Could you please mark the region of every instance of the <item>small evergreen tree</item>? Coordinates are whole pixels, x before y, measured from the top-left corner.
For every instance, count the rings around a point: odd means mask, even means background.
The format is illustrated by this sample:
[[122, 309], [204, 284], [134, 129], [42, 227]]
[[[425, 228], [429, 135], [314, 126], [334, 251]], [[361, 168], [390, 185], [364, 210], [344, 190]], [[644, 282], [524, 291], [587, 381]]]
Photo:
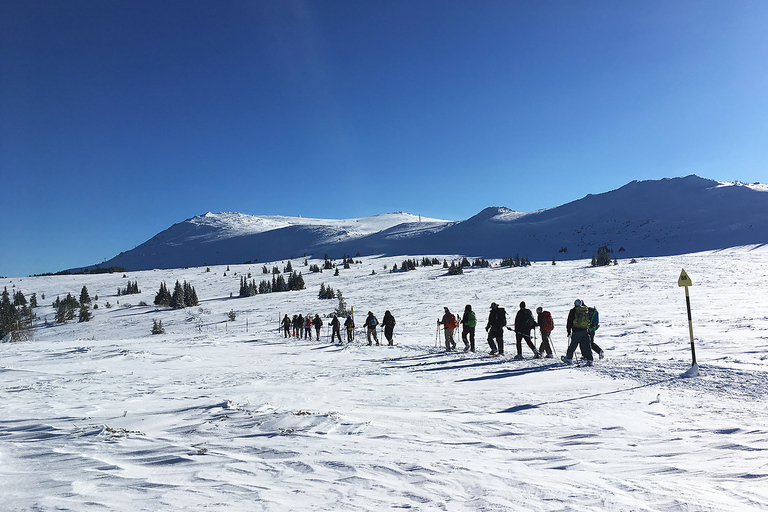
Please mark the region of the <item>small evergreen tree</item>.
[[162, 320], [159, 320], [153, 319], [153, 323], [152, 332], [153, 335], [164, 334], [165, 330], [162, 323]]
[[83, 286], [80, 296], [80, 303], [83, 304], [89, 304], [91, 303], [91, 299], [86, 286]]
[[154, 304], [160, 306], [170, 306], [172, 299], [172, 295], [167, 288], [165, 282], [161, 282], [160, 288], [156, 295], [154, 300]]
[[177, 280], [175, 284], [174, 291], [171, 299], [170, 306], [175, 309], [182, 309], [186, 307], [184, 290], [180, 282]]
[[83, 303], [81, 302], [78, 319], [78, 322], [87, 322], [91, 320], [92, 316], [87, 303]]

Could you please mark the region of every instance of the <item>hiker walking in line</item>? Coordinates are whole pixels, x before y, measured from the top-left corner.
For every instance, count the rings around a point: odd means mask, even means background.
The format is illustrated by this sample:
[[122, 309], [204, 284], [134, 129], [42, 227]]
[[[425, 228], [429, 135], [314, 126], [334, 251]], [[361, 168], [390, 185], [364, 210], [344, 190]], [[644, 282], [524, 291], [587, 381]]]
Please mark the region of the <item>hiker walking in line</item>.
[[298, 315], [293, 315], [292, 320], [292, 333], [293, 337], [297, 337], [298, 335], [298, 330], [297, 325], [298, 319]]
[[312, 324], [313, 326], [311, 315], [307, 314], [305, 321], [305, 337], [311, 340]]
[[595, 336], [595, 332], [599, 327], [599, 314], [596, 308], [592, 307], [588, 307], [582, 299], [582, 305], [587, 306], [589, 311], [590, 325], [588, 331], [590, 338], [590, 346], [592, 351], [598, 354], [600, 360], [604, 359], [604, 352], [594, 341]]
[[586, 360], [588, 366], [592, 366], [593, 358], [590, 343], [590, 339], [588, 331], [590, 324], [589, 312], [587, 307], [583, 305], [581, 300], [576, 299], [574, 303], [574, 307], [570, 310], [567, 321], [566, 327], [570, 342], [566, 354], [561, 356], [561, 360], [567, 364], [572, 364], [572, 359], [577, 345], [581, 348], [582, 357]]
[[351, 316], [352, 315], [348, 315], [344, 324], [346, 330], [348, 343], [352, 342], [354, 338], [354, 330], [355, 326], [354, 321]]
[[445, 312], [441, 320], [438, 320], [438, 324], [443, 325], [444, 329], [446, 351], [454, 350], [456, 349], [456, 345], [453, 334], [458, 324], [455, 316], [449, 310], [446, 306], [444, 309]]
[[312, 321], [313, 326], [314, 325], [316, 332], [316, 339], [320, 341], [320, 333], [323, 326], [323, 322], [319, 315], [317, 313]]
[[340, 345], [342, 342], [340, 335], [340, 323], [338, 318], [334, 312], [332, 319], [330, 323], [332, 329], [331, 344], [337, 336]]
[[526, 343], [533, 350], [535, 359], [541, 357], [539, 352], [531, 339], [530, 333], [532, 329], [538, 326], [530, 310], [526, 308], [525, 302], [524, 301], [520, 303], [520, 308], [517, 313], [515, 319], [514, 328], [516, 336], [516, 343], [517, 353], [514, 359], [523, 359], [522, 350], [522, 340], [525, 339]]
[[291, 321], [288, 316], [287, 313], [282, 320], [282, 324], [284, 331], [284, 337], [287, 338], [290, 336]]
[[491, 304], [488, 322], [485, 329], [488, 334], [488, 343], [491, 349], [490, 355], [504, 355], [503, 334], [503, 330], [506, 325], [506, 312], [504, 308], [500, 308], [495, 302]]
[[303, 315], [299, 314], [297, 315], [296, 324], [297, 336], [302, 339], [304, 338], [304, 319]]
[[388, 342], [388, 345], [393, 346], [393, 333], [396, 322], [394, 317], [388, 309], [384, 315], [382, 320], [382, 324], [384, 328], [384, 335]]
[[462, 328], [462, 340], [465, 346], [464, 351], [468, 351], [475, 352], [475, 328], [477, 324], [477, 319], [475, 314], [472, 310], [471, 305], [466, 305], [464, 313], [461, 320]]
[[373, 313], [369, 310], [365, 323], [367, 330], [367, 334], [368, 346], [372, 345], [372, 341], [375, 341], [377, 346], [379, 345], [376, 329], [379, 322]]
[[553, 358], [553, 350], [550, 335], [554, 328], [554, 323], [550, 312], [545, 310], [541, 307], [537, 307], [537, 322], [539, 326], [542, 340], [538, 350], [540, 354], [546, 351], [546, 358]]

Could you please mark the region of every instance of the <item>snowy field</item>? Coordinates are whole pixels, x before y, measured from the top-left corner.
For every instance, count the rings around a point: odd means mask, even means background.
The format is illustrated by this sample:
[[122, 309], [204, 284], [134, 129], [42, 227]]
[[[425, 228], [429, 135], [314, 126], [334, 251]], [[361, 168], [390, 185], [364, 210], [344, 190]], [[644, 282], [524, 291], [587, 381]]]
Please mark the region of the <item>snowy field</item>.
[[[0, 509], [5, 510], [132, 510], [353, 511], [410, 510], [485, 511], [506, 510], [721, 511], [768, 510], [768, 247], [748, 247], [689, 255], [621, 261], [618, 266], [591, 268], [588, 261], [538, 262], [527, 268], [468, 269], [463, 276], [448, 276], [437, 266], [393, 275], [387, 269], [405, 258], [368, 258], [337, 275], [309, 273], [302, 259], [291, 262], [306, 280], [306, 290], [238, 298], [240, 275], [251, 271], [258, 283], [262, 264], [212, 267], [105, 275], [0, 279], [9, 292], [37, 293], [39, 305], [32, 341], [0, 344], [0, 382], [3, 397], [0, 421]], [[552, 359], [535, 359], [524, 344], [525, 361], [513, 361], [514, 338], [506, 332], [506, 357], [490, 359], [483, 329], [491, 301], [506, 308], [511, 323], [520, 301], [552, 311], [556, 325], [553, 337], [558, 356], [566, 351], [565, 317], [576, 297], [599, 309], [601, 321], [596, 340], [607, 354], [592, 367], [568, 367]], [[388, 308], [397, 318], [396, 347], [368, 347], [362, 340], [341, 347], [317, 340], [284, 339], [276, 330], [279, 314], [330, 313], [338, 303], [316, 298], [321, 282], [343, 292], [360, 325], [368, 309], [380, 319]], [[479, 317], [477, 353], [444, 353], [436, 344], [436, 321], [446, 306], [458, 314], [470, 303]], [[99, 306], [90, 322], [45, 326], [54, 321], [53, 299], [71, 293], [77, 298], [84, 284]], [[172, 289], [177, 279], [194, 285], [201, 306], [178, 311], [150, 306], [162, 280]], [[690, 291], [700, 377], [680, 378], [692, 366], [684, 290], [676, 285], [682, 268], [694, 281]], [[115, 296], [129, 280], [138, 282], [141, 295]], [[167, 334], [151, 335], [152, 320], [162, 320]], [[238, 315], [234, 322], [225, 322], [231, 309]]]

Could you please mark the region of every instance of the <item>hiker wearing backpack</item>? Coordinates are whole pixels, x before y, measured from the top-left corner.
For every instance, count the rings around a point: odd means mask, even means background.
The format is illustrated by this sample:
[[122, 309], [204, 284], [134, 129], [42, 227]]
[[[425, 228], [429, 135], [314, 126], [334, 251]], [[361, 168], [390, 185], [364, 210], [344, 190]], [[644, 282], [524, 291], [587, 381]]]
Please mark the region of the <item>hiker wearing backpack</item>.
[[[590, 338], [590, 345], [593, 352], [597, 353], [600, 360], [604, 359], [604, 352], [594, 341], [595, 336], [595, 332], [599, 327], [599, 314], [596, 308], [592, 307], [588, 307], [590, 320], [590, 326], [588, 330]], [[581, 305], [586, 306], [583, 300]]]
[[537, 322], [539, 326], [542, 340], [539, 349], [539, 353], [546, 352], [546, 358], [553, 358], [553, 350], [550, 338], [550, 334], [554, 329], [554, 323], [550, 311], [544, 311], [542, 307], [537, 307]]
[[464, 351], [468, 351], [475, 352], [475, 328], [477, 324], [477, 319], [475, 314], [472, 310], [471, 305], [466, 305], [464, 313], [462, 317], [461, 322], [463, 328], [462, 333], [462, 340], [465, 346]]
[[588, 366], [592, 366], [593, 358], [590, 343], [590, 339], [588, 331], [590, 324], [589, 309], [583, 305], [581, 300], [576, 299], [574, 303], [574, 307], [570, 310], [567, 321], [566, 328], [570, 341], [566, 354], [561, 356], [561, 360], [567, 364], [572, 364], [572, 359], [577, 345], [581, 348], [582, 357], [586, 360]]
[[367, 334], [368, 346], [372, 345], [372, 341], [375, 341], [377, 346], [379, 345], [376, 329], [379, 322], [372, 312], [369, 310], [365, 323], [367, 330]]
[[388, 342], [388, 345], [393, 346], [393, 333], [396, 322], [394, 317], [388, 309], [384, 315], [382, 322], [384, 329], [384, 335]]
[[323, 322], [319, 315], [317, 313], [312, 321], [313, 326], [314, 325], [316, 332], [316, 339], [319, 340], [320, 338], [320, 332], [323, 326]]
[[352, 315], [347, 315], [344, 325], [346, 330], [347, 335], [348, 343], [352, 342], [354, 338], [354, 330], [355, 326], [354, 321], [351, 316]]
[[311, 340], [312, 325], [312, 319], [311, 315], [308, 314], [305, 319], [305, 337]]
[[332, 329], [331, 342], [332, 344], [337, 337], [340, 345], [342, 342], [340, 335], [340, 323], [338, 317], [334, 312], [332, 319], [330, 323]]
[[454, 340], [454, 331], [458, 325], [456, 318], [449, 310], [446, 306], [444, 309], [445, 312], [441, 321], [439, 318], [438, 323], [444, 326], [444, 330], [446, 351], [456, 350], [456, 344]]
[[290, 320], [287, 314], [283, 317], [282, 324], [284, 331], [284, 337], [287, 338], [290, 336], [291, 320], [291, 318]]
[[490, 355], [504, 355], [503, 338], [503, 331], [506, 324], [506, 312], [504, 308], [500, 308], [495, 302], [491, 304], [488, 322], [485, 329], [488, 334], [488, 343], [491, 349]]
[[533, 352], [536, 359], [541, 357], [539, 352], [531, 339], [530, 333], [532, 329], [538, 326], [530, 310], [526, 308], [525, 302], [524, 301], [520, 303], [520, 308], [516, 315], [515, 319], [514, 328], [516, 336], [516, 343], [517, 353], [514, 359], [523, 359], [522, 350], [522, 340], [524, 339]]

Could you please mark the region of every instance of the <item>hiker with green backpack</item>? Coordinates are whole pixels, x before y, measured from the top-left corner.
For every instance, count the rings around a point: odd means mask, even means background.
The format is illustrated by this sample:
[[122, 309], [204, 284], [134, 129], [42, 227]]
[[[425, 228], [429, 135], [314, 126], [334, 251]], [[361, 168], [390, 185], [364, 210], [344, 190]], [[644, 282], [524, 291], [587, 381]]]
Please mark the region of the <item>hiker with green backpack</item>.
[[582, 357], [586, 360], [586, 366], [591, 366], [593, 362], [593, 358], [590, 343], [589, 329], [591, 324], [591, 320], [589, 312], [589, 308], [582, 304], [582, 300], [576, 299], [574, 303], [574, 307], [570, 310], [567, 321], [566, 328], [570, 341], [566, 354], [560, 357], [565, 364], [572, 364], [573, 356], [577, 345], [581, 348]]
[[475, 353], [475, 328], [477, 324], [477, 319], [475, 314], [472, 310], [471, 305], [466, 305], [464, 313], [461, 320], [461, 323], [463, 327], [462, 332], [462, 338], [465, 347], [464, 352], [470, 351]]

